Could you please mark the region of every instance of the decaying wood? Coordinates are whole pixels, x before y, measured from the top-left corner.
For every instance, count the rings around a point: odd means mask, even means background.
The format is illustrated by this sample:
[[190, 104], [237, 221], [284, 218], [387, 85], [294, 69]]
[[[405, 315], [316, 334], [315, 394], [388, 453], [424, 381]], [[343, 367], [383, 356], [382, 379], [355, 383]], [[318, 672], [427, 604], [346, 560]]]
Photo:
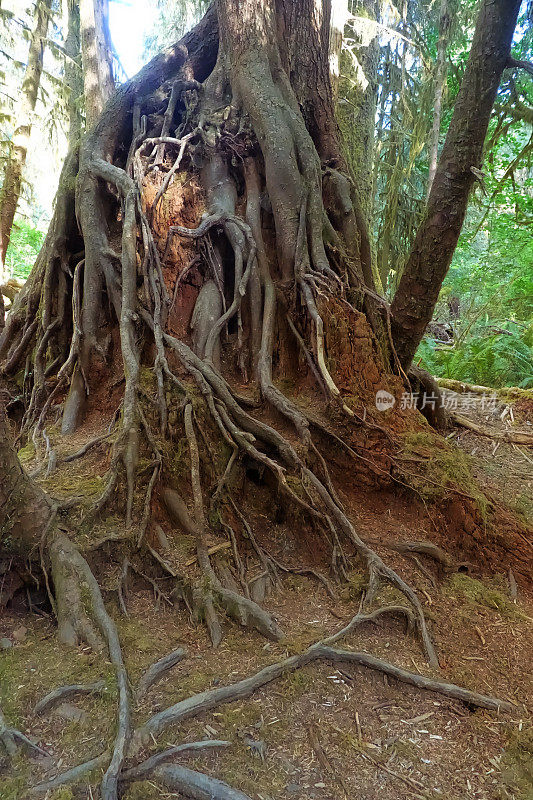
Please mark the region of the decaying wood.
[[526, 445], [533, 446], [533, 434], [523, 431], [512, 429], [499, 429], [489, 425], [485, 425], [474, 421], [462, 414], [452, 411], [450, 414], [451, 418], [455, 423], [476, 433], [482, 436], [496, 440], [508, 442], [514, 444]]

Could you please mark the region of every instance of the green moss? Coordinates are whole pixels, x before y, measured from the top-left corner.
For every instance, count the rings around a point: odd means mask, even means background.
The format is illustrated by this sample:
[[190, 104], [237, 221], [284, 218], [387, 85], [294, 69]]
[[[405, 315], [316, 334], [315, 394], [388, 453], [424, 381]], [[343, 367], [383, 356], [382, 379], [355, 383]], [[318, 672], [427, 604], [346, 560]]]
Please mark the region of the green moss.
[[171, 482], [178, 487], [190, 473], [190, 466], [188, 442], [186, 437], [182, 437], [176, 441], [167, 442], [163, 445], [164, 463], [171, 477]]
[[50, 800], [74, 800], [74, 796], [70, 787], [59, 787], [50, 797]]
[[50, 632], [41, 633], [29, 628], [24, 644], [12, 648], [4, 652], [0, 661], [0, 704], [8, 721], [12, 724], [25, 729], [24, 715], [37, 701], [54, 687], [74, 683], [90, 683], [102, 678], [106, 679], [106, 685], [110, 687], [110, 692], [103, 695], [103, 702], [109, 705], [114, 679], [112, 667], [104, 663], [92, 654], [82, 654], [75, 648], [61, 647], [59, 651], [56, 636]]
[[13, 774], [8, 776], [3, 771], [0, 777], [0, 800], [24, 800], [27, 796], [27, 789], [31, 775], [30, 766], [28, 762], [27, 755], [20, 748], [15, 755], [11, 763], [11, 771]]
[[106, 478], [97, 474], [77, 474], [71, 469], [60, 469], [56, 470], [48, 477], [40, 481], [44, 489], [54, 496], [61, 495], [65, 495], [66, 497], [79, 496], [93, 499], [102, 493], [105, 487]]
[[358, 572], [353, 570], [348, 573], [348, 584], [342, 592], [342, 597], [343, 601], [350, 604], [355, 600], [359, 600], [366, 587], [368, 580], [366, 576], [363, 572]]
[[153, 369], [147, 366], [141, 366], [139, 372], [139, 384], [141, 388], [148, 393], [150, 393], [155, 390], [156, 386], [156, 378]]
[[218, 723], [227, 733], [234, 729], [250, 727], [261, 719], [261, 709], [259, 704], [250, 702], [245, 703], [237, 703], [221, 706], [215, 717]]
[[427, 499], [438, 499], [447, 495], [450, 489], [456, 488], [464, 492], [467, 486], [469, 496], [474, 500], [483, 522], [488, 523], [489, 504], [486, 497], [477, 486], [472, 470], [472, 459], [457, 447], [450, 444], [440, 437], [429, 430], [409, 432], [403, 436], [404, 453], [408, 456], [421, 456], [423, 470], [416, 474], [410, 470], [404, 474], [406, 482], [410, 485], [421, 495]]
[[161, 796], [161, 790], [154, 782], [146, 780], [146, 781], [135, 782], [123, 796], [123, 800], [158, 800]]
[[533, 727], [528, 727], [520, 731], [515, 730], [511, 733], [509, 744], [504, 752], [502, 760], [502, 777], [504, 785], [513, 792], [517, 800], [533, 800]]
[[514, 501], [509, 502], [509, 504], [514, 511], [521, 517], [522, 517], [525, 523], [529, 524], [530, 520], [533, 519], [533, 500], [528, 494], [519, 494]]
[[473, 604], [481, 605], [496, 610], [505, 616], [521, 616], [516, 606], [499, 589], [492, 586], [488, 586], [480, 580], [471, 577], [464, 573], [456, 573], [449, 578], [448, 582], [444, 588], [447, 593], [454, 596], [458, 596]]
[[33, 442], [30, 440], [25, 446], [19, 449], [17, 455], [22, 464], [25, 464], [30, 461], [35, 457], [35, 448]]
[[281, 794], [287, 782], [287, 777], [282, 770], [273, 770], [268, 758], [264, 762], [255, 755], [251, 754], [247, 749], [241, 747], [232, 749], [231, 759], [226, 760], [217, 768], [216, 777], [226, 782], [230, 785], [254, 797], [261, 796], [275, 797]]
[[316, 682], [316, 678], [312, 673], [305, 670], [298, 670], [288, 674], [279, 684], [279, 691], [284, 697], [293, 701], [307, 694]]

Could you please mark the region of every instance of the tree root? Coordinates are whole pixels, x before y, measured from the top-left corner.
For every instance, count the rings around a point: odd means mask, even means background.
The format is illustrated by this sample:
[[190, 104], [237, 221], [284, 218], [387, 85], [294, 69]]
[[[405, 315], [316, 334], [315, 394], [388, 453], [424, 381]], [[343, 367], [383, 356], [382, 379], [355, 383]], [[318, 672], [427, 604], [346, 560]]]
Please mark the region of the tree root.
[[[200, 542], [199, 525], [191, 519], [186, 504], [178, 493], [166, 487], [161, 495], [170, 518], [186, 532], [194, 536], [197, 543], [198, 561], [208, 585], [201, 588], [195, 587], [188, 581], [181, 579], [178, 591], [194, 610], [195, 606], [210, 629], [210, 635], [215, 647], [219, 644], [222, 636], [220, 625], [217, 620], [216, 607], [221, 608], [231, 618], [244, 627], [252, 627], [268, 639], [278, 642], [284, 634], [271, 616], [252, 600], [222, 586], [211, 567], [207, 550]], [[203, 505], [201, 505], [201, 519], [200, 525], [204, 524], [203, 519]], [[197, 502], [201, 504], [201, 497]]]
[[[124, 759], [130, 735], [130, 713], [129, 682], [123, 660], [117, 631], [114, 623], [107, 613], [98, 585], [88, 564], [78, 550], [66, 536], [59, 534], [50, 547], [60, 627], [69, 626], [71, 635], [80, 634], [84, 639], [88, 632], [93, 641], [94, 627], [89, 620], [89, 612], [84, 611], [79, 587], [82, 582], [89, 595], [90, 615], [93, 617], [99, 632], [98, 644], [100, 638], [106, 643], [110, 660], [115, 669], [118, 691], [117, 730], [110, 762], [102, 780], [101, 789], [102, 800], [116, 800], [117, 796], [118, 778]], [[66, 609], [72, 602], [73, 608]], [[77, 617], [81, 608], [81, 618]]]
[[121, 781], [137, 780], [152, 772], [156, 767], [180, 754], [192, 754], [206, 750], [216, 749], [231, 746], [231, 742], [224, 740], [200, 740], [202, 741], [193, 742], [171, 747], [152, 756], [138, 765], [124, 771], [120, 777]]
[[156, 714], [133, 733], [129, 752], [135, 754], [168, 727], [195, 717], [220, 705], [248, 697], [259, 689], [284, 675], [316, 661], [326, 661], [332, 663], [350, 663], [378, 671], [409, 685], [438, 693], [463, 702], [474, 707], [496, 710], [509, 710], [513, 707], [509, 702], [467, 690], [459, 686], [413, 673], [367, 653], [335, 649], [330, 646], [365, 622], [373, 622], [385, 613], [400, 613], [410, 618], [411, 613], [402, 607], [385, 607], [368, 614], [360, 612], [339, 632], [312, 645], [301, 654], [289, 657], [262, 669], [258, 673], [229, 685], [205, 691], [185, 699]]
[[37, 703], [34, 709], [34, 715], [41, 715], [47, 712], [60, 702], [80, 695], [93, 694], [101, 694], [105, 689], [105, 685], [103, 681], [97, 681], [91, 684], [78, 684], [63, 686], [56, 689], [50, 692]]
[[109, 761], [111, 755], [111, 751], [105, 751], [98, 756], [90, 760], [59, 774], [54, 778], [34, 786], [29, 791], [32, 796], [44, 794], [62, 786], [74, 784], [94, 770], [103, 768]]
[[252, 800], [249, 796], [240, 791], [217, 779], [178, 765], [165, 765], [157, 768], [153, 774], [155, 779], [174, 792], [178, 792], [185, 797], [197, 800]]
[[161, 679], [166, 672], [180, 662], [186, 655], [186, 651], [182, 648], [178, 648], [163, 657], [149, 667], [142, 675], [136, 690], [135, 695], [137, 701], [141, 698], [152, 685]]
[[36, 745], [18, 729], [8, 726], [0, 708], [0, 741], [9, 757], [14, 756], [17, 751], [18, 743], [33, 751], [39, 755], [49, 757], [49, 753]]

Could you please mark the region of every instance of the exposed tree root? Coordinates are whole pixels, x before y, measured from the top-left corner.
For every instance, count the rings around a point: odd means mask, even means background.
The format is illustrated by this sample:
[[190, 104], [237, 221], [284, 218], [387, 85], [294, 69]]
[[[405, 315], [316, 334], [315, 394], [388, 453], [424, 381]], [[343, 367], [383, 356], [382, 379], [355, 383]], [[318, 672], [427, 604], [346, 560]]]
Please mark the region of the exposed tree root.
[[14, 756], [17, 750], [19, 744], [41, 756], [49, 756], [49, 753], [36, 745], [18, 729], [8, 726], [0, 709], [0, 741], [9, 757]]
[[[99, 636], [106, 644], [111, 662], [114, 666], [118, 689], [117, 730], [110, 762], [104, 775], [101, 786], [102, 800], [116, 800], [117, 796], [118, 776], [122, 767], [130, 735], [130, 710], [129, 683], [115, 625], [107, 613], [98, 585], [88, 564], [67, 537], [60, 535], [52, 543], [50, 550], [58, 611], [58, 620], [64, 636], [66, 628], [68, 638], [79, 636], [98, 647], [100, 640], [94, 638], [94, 626], [99, 630]], [[79, 587], [82, 583], [90, 595], [89, 608], [86, 612], [83, 608]], [[93, 625], [90, 616], [95, 620]]]
[[264, 668], [254, 675], [226, 686], [206, 691], [183, 700], [156, 714], [134, 732], [131, 742], [130, 753], [135, 754], [168, 727], [197, 716], [222, 704], [233, 702], [249, 696], [262, 687], [286, 674], [294, 671], [316, 661], [326, 661], [332, 663], [348, 663], [365, 667], [382, 672], [406, 684], [445, 695], [475, 707], [497, 710], [509, 710], [513, 707], [506, 701], [477, 693], [452, 684], [410, 672], [366, 653], [339, 650], [330, 646], [365, 622], [373, 622], [379, 617], [388, 612], [405, 614], [406, 610], [401, 607], [386, 607], [367, 614], [360, 612], [341, 631], [311, 646], [301, 654], [289, 657]]
[[165, 750], [157, 753], [136, 766], [126, 770], [121, 775], [121, 781], [137, 780], [149, 774], [157, 767], [169, 760], [181, 754], [193, 754], [207, 750], [223, 748], [231, 746], [231, 742], [223, 740], [203, 740], [196, 742], [186, 743], [168, 748]]
[[[300, 654], [286, 658], [262, 669], [258, 673], [231, 684], [194, 695], [156, 714], [135, 731], [123, 754], [134, 757], [168, 727], [198, 716], [217, 707], [249, 696], [272, 681], [317, 661], [323, 661], [334, 664], [351, 664], [378, 671], [414, 687], [435, 692], [460, 701], [474, 708], [484, 708], [494, 710], [510, 710], [513, 706], [506, 701], [474, 692], [455, 685], [414, 673], [366, 653], [339, 649], [331, 646], [352, 632], [359, 626], [366, 623], [375, 623], [385, 615], [404, 616], [411, 628], [416, 620], [410, 609], [402, 606], [385, 606], [370, 613], [358, 612], [348, 624], [334, 634], [312, 645]], [[152, 756], [139, 764], [116, 772], [117, 782], [138, 780], [150, 775], [170, 789], [182, 792], [187, 798], [219, 798], [227, 800], [250, 800], [246, 796], [218, 780], [180, 766], [165, 766], [164, 762], [182, 754], [228, 746], [229, 741], [207, 740], [174, 746]], [[108, 763], [112, 751], [106, 751], [97, 757], [32, 788], [31, 795], [43, 794], [60, 786], [77, 782], [94, 769]], [[154, 668], [166, 660], [162, 659], [152, 667]]]
[[[276, 641], [282, 637], [282, 632], [269, 614], [251, 600], [223, 587], [213, 570], [200, 531], [200, 526], [205, 525], [201, 495], [198, 496], [197, 506], [200, 523], [193, 521], [183, 500], [176, 491], [166, 488], [163, 493], [163, 500], [171, 518], [186, 532], [194, 536], [197, 543], [197, 557], [204, 576], [208, 586], [196, 587], [181, 578], [179, 591], [187, 600], [190, 607], [197, 610], [208, 626], [213, 644], [219, 644], [222, 634], [215, 610], [218, 605], [226, 614], [244, 627], [253, 627], [267, 638]], [[198, 488], [198, 477], [196, 477], [199, 467], [195, 456], [193, 460], [195, 475], [194, 481]], [[189, 419], [189, 434], [193, 443], [190, 427], [193, 418]]]
[[142, 675], [138, 685], [135, 694], [137, 700], [155, 683], [161, 679], [166, 672], [180, 662], [186, 655], [186, 651], [182, 648], [178, 648], [160, 659], [149, 667]]
[[[123, 559], [118, 601], [127, 614], [125, 587], [129, 568], [139, 573], [166, 603], [182, 598], [193, 615], [205, 622], [214, 646], [222, 640], [222, 614], [276, 642], [284, 635], [274, 619], [252, 598], [232, 521], [234, 511], [269, 582], [275, 583], [283, 571], [312, 574], [333, 595], [328, 579], [313, 569], [287, 567], [261, 547], [231, 484], [237, 470], [259, 472], [283, 510], [303, 516], [330, 544], [334, 572], [345, 577], [349, 563], [343, 548], [363, 561], [369, 575], [363, 610], [337, 633], [240, 681], [194, 695], [152, 716], [130, 736], [130, 691], [117, 632], [88, 563], [67, 536], [49, 534], [56, 512], [35, 484], [25, 484], [29, 518], [11, 517], [15, 531], [44, 530], [40, 562], [47, 578], [46, 555], [50, 557], [60, 639], [72, 645], [83, 639], [96, 651], [108, 651], [118, 681], [117, 726], [113, 749], [32, 789], [35, 795], [81, 779], [96, 767], [106, 769], [101, 786], [101, 800], [117, 800], [120, 782], [152, 775], [170, 790], [200, 800], [250, 800], [243, 793], [198, 772], [162, 763], [180, 753], [227, 745], [223, 742], [201, 742], [174, 747], [124, 771], [125, 758], [136, 754], [167, 727], [248, 695], [278, 678], [317, 661], [350, 664], [376, 670], [409, 685], [443, 694], [477, 708], [508, 709], [509, 703], [408, 671], [368, 654], [332, 647], [361, 624], [375, 622], [385, 614], [400, 616], [419, 636], [430, 665], [439, 665], [418, 594], [359, 535], [334, 487], [323, 455], [310, 430], [319, 427], [356, 458], [361, 457], [339, 435], [311, 419], [274, 381], [276, 335], [286, 336], [303, 356], [320, 392], [343, 417], [392, 445], [391, 432], [355, 413], [341, 393], [329, 354], [321, 302], [338, 298], [345, 311], [358, 294], [378, 341], [381, 327], [374, 308], [385, 303], [375, 294], [369, 270], [368, 237], [351, 202], [347, 178], [328, 163], [343, 163], [336, 144], [313, 141], [281, 56], [268, 3], [258, 3], [244, 38], [227, 0], [220, 0], [191, 34], [121, 87], [81, 146], [75, 208], [83, 240], [81, 245], [70, 192], [28, 285], [18, 296], [0, 342], [5, 374], [13, 374], [25, 357], [29, 366], [22, 434], [47, 447], [42, 466], [51, 472], [58, 461], [44, 426], [52, 406], [68, 390], [63, 409], [62, 432], [73, 432], [83, 418], [94, 383], [91, 373], [95, 363], [108, 369], [113, 330], [119, 334], [125, 390], [105, 488], [82, 523], [88, 526], [117, 496], [123, 504], [127, 541], [136, 543], [137, 558], [147, 550], [173, 580], [171, 598], [133, 562], [132, 545]], [[162, 256], [154, 225], [171, 181], [181, 168], [196, 173], [203, 189], [206, 211], [196, 228], [171, 224]], [[228, 450], [223, 471], [212, 461], [214, 484], [208, 501], [230, 538], [238, 582], [219, 568], [208, 547], [202, 448], [210, 455], [199, 406]], [[194, 539], [200, 576], [196, 581], [179, 575], [148, 542], [154, 492], [160, 497], [171, 520]], [[190, 512], [165, 457], [169, 440], [170, 410], [183, 422], [194, 511]], [[192, 316], [191, 346], [166, 323], [193, 266], [202, 278]], [[178, 267], [172, 298], [167, 287], [174, 236], [199, 246], [191, 262]], [[137, 698], [185, 655], [180, 649], [159, 660], [141, 677]], [[410, 605], [371, 609], [381, 580], [401, 591]], [[149, 172], [164, 169], [165, 151], [173, 161], [146, 212], [141, 195]], [[83, 687], [60, 687], [38, 703], [39, 714]], [[9, 753], [26, 737], [7, 727], [0, 713], [0, 738]], [[155, 377], [154, 398], [141, 386], [141, 366], [149, 362]], [[176, 136], [168, 135], [184, 92], [194, 93], [195, 104], [186, 101]], [[254, 384], [254, 402], [238, 395], [234, 375]], [[373, 364], [379, 381], [391, 356], [384, 345]], [[325, 253], [324, 223], [337, 243], [331, 264]], [[322, 189], [329, 185], [343, 212], [324, 206]], [[79, 459], [108, 436], [98, 437], [63, 461]], [[411, 542], [421, 552], [448, 566], [442, 553]], [[170, 97], [158, 128], [156, 113], [165, 89]], [[256, 413], [258, 395], [274, 422], [268, 424]], [[65, 164], [72, 183], [79, 164], [73, 153]], [[20, 466], [11, 458], [10, 468], [20, 489]], [[416, 376], [421, 385], [436, 388], [424, 375]], [[219, 59], [217, 9], [221, 28]]]
[[60, 773], [54, 778], [31, 787], [29, 791], [31, 796], [43, 795], [60, 787], [77, 783], [94, 770], [103, 768], [109, 761], [111, 755], [111, 751], [105, 751], [98, 756], [88, 761], [74, 767], [62, 773]]
[[81, 685], [83, 684], [77, 684], [60, 687], [50, 692], [37, 703], [34, 709], [34, 715], [41, 715], [48, 712], [52, 708], [60, 702], [82, 695], [103, 693], [105, 686], [104, 681], [98, 681], [91, 684]]
[[174, 792], [178, 792], [185, 797], [197, 800], [252, 800], [249, 796], [221, 781], [199, 772], [177, 765], [164, 765], [157, 768], [153, 774], [154, 778], [161, 783], [168, 789]]

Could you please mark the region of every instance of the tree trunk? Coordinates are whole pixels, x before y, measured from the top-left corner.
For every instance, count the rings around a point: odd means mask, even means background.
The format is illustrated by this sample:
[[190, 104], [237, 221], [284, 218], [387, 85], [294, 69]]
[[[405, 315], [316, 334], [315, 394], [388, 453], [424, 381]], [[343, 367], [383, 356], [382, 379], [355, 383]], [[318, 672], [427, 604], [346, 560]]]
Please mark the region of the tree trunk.
[[371, 25], [379, 20], [379, 0], [364, 0], [354, 8], [358, 18], [353, 25], [353, 36], [357, 37], [358, 44], [343, 53], [342, 60], [344, 80], [342, 85], [346, 100], [337, 110], [347, 150], [349, 163], [354, 175], [359, 202], [368, 225], [372, 227], [374, 147], [377, 99], [379, 52], [379, 40], [377, 27]]
[[[0, 195], [0, 284], [4, 282], [3, 273], [7, 249], [9, 244], [13, 222], [21, 191], [23, 173], [31, 132], [33, 113], [36, 105], [42, 70], [45, 44], [51, 10], [51, 0], [39, 0], [36, 4], [33, 30], [31, 35], [26, 68], [22, 84], [16, 118], [15, 129], [5, 170], [3, 186]], [[3, 326], [3, 314], [0, 324]]]
[[80, 7], [77, 0], [67, 0], [67, 35], [65, 39], [64, 48], [68, 57], [65, 61], [65, 82], [68, 88], [68, 139], [69, 151], [79, 142], [81, 135], [81, 118], [80, 105], [84, 91], [84, 84], [82, 68], [80, 61]]
[[86, 125], [89, 130], [95, 125], [114, 89], [111, 44], [108, 23], [108, 0], [80, 0], [79, 6], [85, 99]]
[[483, 146], [496, 94], [509, 54], [520, 5], [519, 0], [484, 0], [480, 8], [469, 58], [433, 183], [424, 218], [418, 231], [391, 307], [393, 337], [396, 351], [404, 369], [408, 369], [433, 313], [440, 289], [452, 259], [465, 217], [470, 190], [476, 178], [475, 171], [481, 169]]
[[11, 432], [5, 411], [4, 403], [0, 401], [0, 462], [2, 466], [2, 478], [0, 482], [0, 546], [2, 553], [9, 557], [23, 558], [29, 555], [43, 531], [51, 515], [51, 505], [43, 491], [25, 473], [20, 463], [13, 445]]
[[446, 83], [447, 69], [446, 54], [451, 28], [451, 15], [449, 7], [449, 0], [441, 0], [439, 27], [439, 36], [434, 78], [435, 86], [433, 108], [433, 120], [428, 147], [429, 166], [427, 192], [427, 199], [430, 194], [437, 167], [443, 93]]

